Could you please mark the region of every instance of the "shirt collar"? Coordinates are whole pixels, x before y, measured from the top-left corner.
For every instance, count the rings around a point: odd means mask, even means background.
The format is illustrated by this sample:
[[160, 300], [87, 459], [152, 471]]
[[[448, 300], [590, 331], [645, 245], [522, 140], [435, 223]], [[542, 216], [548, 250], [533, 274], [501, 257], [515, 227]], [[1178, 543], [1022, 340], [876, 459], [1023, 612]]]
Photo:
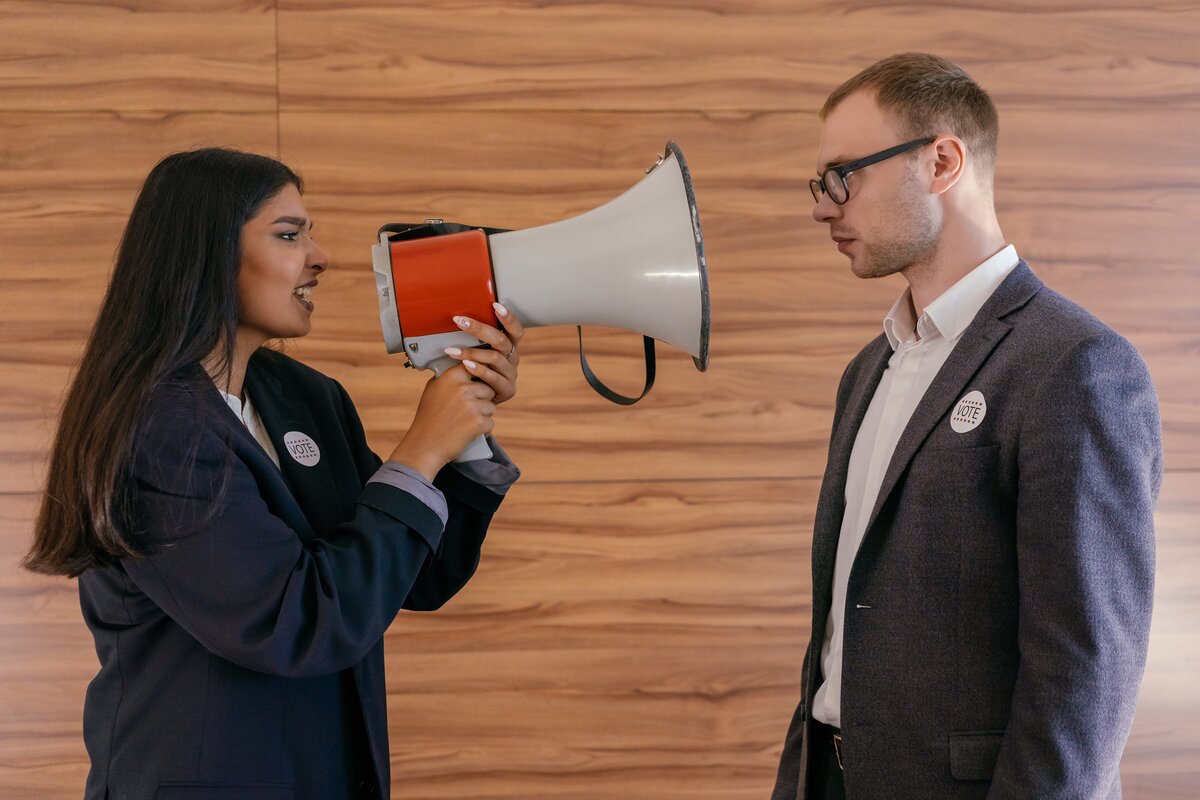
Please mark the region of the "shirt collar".
[[248, 393], [244, 402], [238, 397], [229, 393], [218, 387], [219, 392], [231, 410], [243, 423], [248, 425], [251, 418], [256, 412], [256, 410], [251, 402]]
[[886, 315], [883, 325], [885, 333], [893, 350], [918, 334], [923, 341], [939, 334], [950, 342], [955, 342], [963, 334], [982, 306], [1019, 261], [1015, 247], [1010, 244], [969, 272], [926, 307], [920, 319], [915, 321], [911, 298], [911, 290], [907, 288]]

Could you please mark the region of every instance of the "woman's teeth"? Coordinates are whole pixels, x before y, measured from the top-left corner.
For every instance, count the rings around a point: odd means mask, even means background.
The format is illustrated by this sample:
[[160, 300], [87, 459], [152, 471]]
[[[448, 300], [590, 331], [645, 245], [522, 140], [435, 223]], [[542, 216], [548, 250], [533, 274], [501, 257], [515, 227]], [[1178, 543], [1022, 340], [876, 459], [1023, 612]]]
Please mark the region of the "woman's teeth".
[[309, 286], [304, 286], [302, 287], [297, 287], [294, 291], [295, 295], [302, 299], [310, 300], [313, 292], [313, 287]]

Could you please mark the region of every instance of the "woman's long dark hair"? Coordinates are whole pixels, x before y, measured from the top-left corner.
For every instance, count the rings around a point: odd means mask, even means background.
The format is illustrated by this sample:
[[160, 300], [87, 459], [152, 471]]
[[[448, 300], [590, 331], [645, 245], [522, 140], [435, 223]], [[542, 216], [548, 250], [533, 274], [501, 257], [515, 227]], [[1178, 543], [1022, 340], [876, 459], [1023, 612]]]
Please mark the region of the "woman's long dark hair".
[[217, 354], [217, 368], [229, 374], [238, 319], [237, 284], [242, 228], [255, 211], [290, 183], [302, 187], [301, 179], [285, 165], [264, 156], [217, 148], [168, 155], [151, 170], [133, 207], [119, 249], [110, 283], [77, 373], [67, 395], [50, 460], [47, 489], [36, 520], [33, 544], [22, 565], [31, 571], [72, 576], [141, 554], [126, 527], [132, 511], [128, 472], [150, 394], [180, 369]]

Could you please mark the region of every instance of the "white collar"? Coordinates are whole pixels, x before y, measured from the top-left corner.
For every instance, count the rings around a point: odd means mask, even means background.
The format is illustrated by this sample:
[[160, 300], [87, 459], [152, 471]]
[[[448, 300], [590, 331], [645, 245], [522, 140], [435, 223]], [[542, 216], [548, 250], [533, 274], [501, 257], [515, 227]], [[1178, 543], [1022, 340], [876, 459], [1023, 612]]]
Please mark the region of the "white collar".
[[1014, 246], [1010, 244], [970, 271], [926, 307], [920, 319], [915, 321], [910, 287], [906, 289], [887, 313], [883, 323], [884, 331], [893, 350], [903, 343], [914, 339], [914, 332], [924, 341], [937, 333], [953, 344], [958, 339], [973, 320], [982, 306], [1020, 261]]

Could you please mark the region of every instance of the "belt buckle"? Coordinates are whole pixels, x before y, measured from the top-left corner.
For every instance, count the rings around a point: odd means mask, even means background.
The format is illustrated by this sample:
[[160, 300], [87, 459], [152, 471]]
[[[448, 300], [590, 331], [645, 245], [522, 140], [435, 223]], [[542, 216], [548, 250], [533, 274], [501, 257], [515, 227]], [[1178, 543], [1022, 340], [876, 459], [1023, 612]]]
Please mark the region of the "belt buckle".
[[841, 746], [843, 739], [841, 733], [837, 733], [832, 736], [835, 754], [839, 769], [844, 772], [844, 768], [841, 751]]

